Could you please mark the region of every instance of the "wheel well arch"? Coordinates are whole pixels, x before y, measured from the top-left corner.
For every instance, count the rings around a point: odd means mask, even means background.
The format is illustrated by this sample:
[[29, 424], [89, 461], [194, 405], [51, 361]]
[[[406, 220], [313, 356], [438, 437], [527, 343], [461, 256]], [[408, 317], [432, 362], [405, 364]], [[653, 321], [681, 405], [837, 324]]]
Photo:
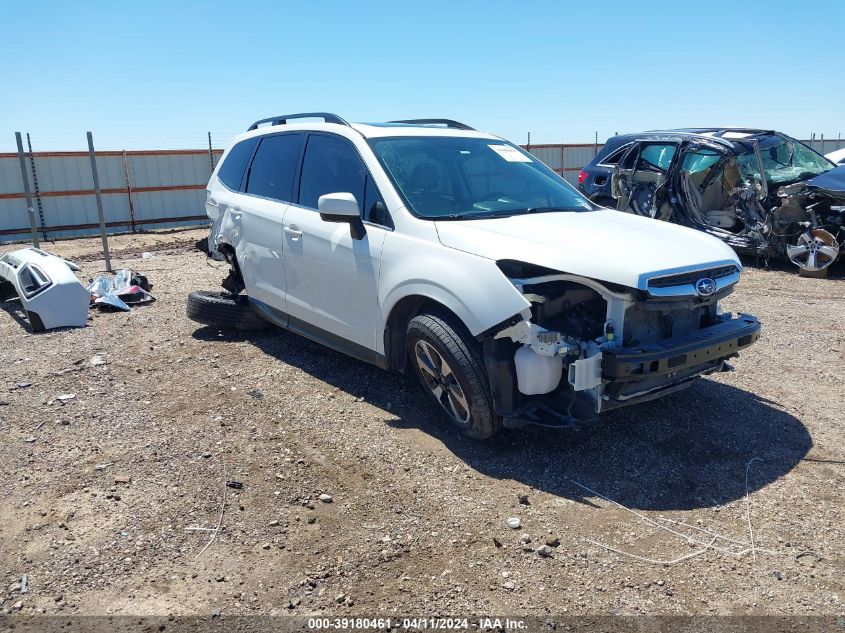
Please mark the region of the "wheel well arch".
[[424, 295], [414, 294], [403, 297], [392, 308], [385, 323], [384, 338], [385, 359], [388, 369], [395, 370], [405, 373], [407, 366], [406, 341], [407, 325], [414, 317], [424, 313], [433, 314], [449, 319], [452, 324], [460, 327], [468, 340], [472, 340], [469, 330], [457, 314], [441, 302]]
[[245, 288], [245, 284], [240, 265], [238, 261], [235, 247], [228, 243], [224, 242], [219, 242], [217, 246], [218, 251], [230, 266], [230, 271], [227, 277], [223, 281], [221, 285], [233, 294], [238, 294]]

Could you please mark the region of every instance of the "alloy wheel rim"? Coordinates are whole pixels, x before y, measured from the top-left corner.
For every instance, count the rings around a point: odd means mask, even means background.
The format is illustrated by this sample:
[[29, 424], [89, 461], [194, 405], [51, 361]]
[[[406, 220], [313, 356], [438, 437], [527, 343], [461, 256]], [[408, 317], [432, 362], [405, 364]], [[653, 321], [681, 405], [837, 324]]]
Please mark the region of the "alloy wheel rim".
[[824, 229], [815, 229], [807, 233], [802, 234], [795, 245], [788, 245], [786, 249], [788, 256], [792, 262], [801, 268], [810, 271], [817, 271], [825, 269], [835, 261], [839, 253], [839, 245], [834, 236]]
[[450, 366], [439, 352], [430, 344], [423, 340], [418, 340], [414, 347], [416, 363], [427, 387], [435, 398], [453, 421], [460, 425], [468, 425], [471, 416], [466, 396]]

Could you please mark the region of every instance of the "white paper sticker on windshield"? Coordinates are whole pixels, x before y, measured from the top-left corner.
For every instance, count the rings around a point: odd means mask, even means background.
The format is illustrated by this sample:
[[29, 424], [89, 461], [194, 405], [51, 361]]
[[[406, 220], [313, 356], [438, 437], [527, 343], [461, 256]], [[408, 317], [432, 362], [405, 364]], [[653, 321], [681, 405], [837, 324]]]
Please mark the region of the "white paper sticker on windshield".
[[514, 147], [509, 145], [499, 144], [490, 144], [489, 147], [508, 162], [533, 162], [530, 157], [527, 156]]

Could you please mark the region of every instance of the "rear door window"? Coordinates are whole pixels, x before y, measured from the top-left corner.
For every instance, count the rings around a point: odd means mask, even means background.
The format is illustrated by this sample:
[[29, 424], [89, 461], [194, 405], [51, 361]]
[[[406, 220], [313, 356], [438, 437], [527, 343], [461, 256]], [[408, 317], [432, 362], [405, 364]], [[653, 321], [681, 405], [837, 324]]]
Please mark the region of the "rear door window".
[[613, 151], [607, 156], [604, 158], [599, 160], [598, 164], [602, 165], [615, 166], [623, 156], [630, 148], [631, 144], [630, 143], [624, 145], [617, 149]]
[[671, 163], [677, 149], [676, 144], [654, 144], [643, 147], [640, 158], [641, 163], [640, 168], [652, 169], [656, 168], [662, 171], [667, 170]]
[[250, 167], [246, 187], [246, 193], [284, 202], [291, 202], [293, 198], [294, 180], [304, 135], [296, 133], [290, 133], [263, 137]]
[[668, 169], [677, 150], [677, 143], [633, 143], [619, 161], [618, 168], [625, 170], [640, 170], [664, 172]]
[[367, 177], [367, 171], [356, 151], [349, 142], [334, 136], [313, 134], [309, 136], [303, 161], [299, 193], [299, 205], [314, 209], [318, 209], [318, 200], [320, 196], [331, 193], [350, 193], [354, 195], [360, 207], [365, 206], [365, 189]]
[[260, 137], [253, 137], [240, 142], [233, 146], [226, 156], [223, 163], [220, 167], [217, 175], [219, 180], [228, 188], [234, 191], [240, 190], [246, 168]]

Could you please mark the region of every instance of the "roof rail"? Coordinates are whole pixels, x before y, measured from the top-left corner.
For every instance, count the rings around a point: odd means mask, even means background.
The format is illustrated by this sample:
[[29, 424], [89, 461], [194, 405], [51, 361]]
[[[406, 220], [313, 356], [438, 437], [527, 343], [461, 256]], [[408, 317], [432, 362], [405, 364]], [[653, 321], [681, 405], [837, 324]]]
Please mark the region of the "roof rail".
[[743, 133], [751, 135], [758, 134], [775, 133], [771, 130], [758, 129], [752, 128], [724, 128], [714, 132], [713, 135], [720, 138], [724, 137], [728, 133]]
[[474, 131], [474, 128], [454, 120], [448, 119], [413, 119], [409, 120], [399, 120], [389, 121], [389, 123], [413, 124], [422, 125], [443, 125], [449, 128]]
[[327, 123], [334, 123], [349, 126], [349, 123], [337, 115], [325, 112], [315, 112], [313, 113], [299, 113], [276, 116], [263, 119], [256, 121], [249, 127], [247, 131], [251, 131], [257, 129], [260, 124], [269, 123], [274, 126], [286, 124], [288, 120], [292, 119], [313, 118], [321, 118]]

